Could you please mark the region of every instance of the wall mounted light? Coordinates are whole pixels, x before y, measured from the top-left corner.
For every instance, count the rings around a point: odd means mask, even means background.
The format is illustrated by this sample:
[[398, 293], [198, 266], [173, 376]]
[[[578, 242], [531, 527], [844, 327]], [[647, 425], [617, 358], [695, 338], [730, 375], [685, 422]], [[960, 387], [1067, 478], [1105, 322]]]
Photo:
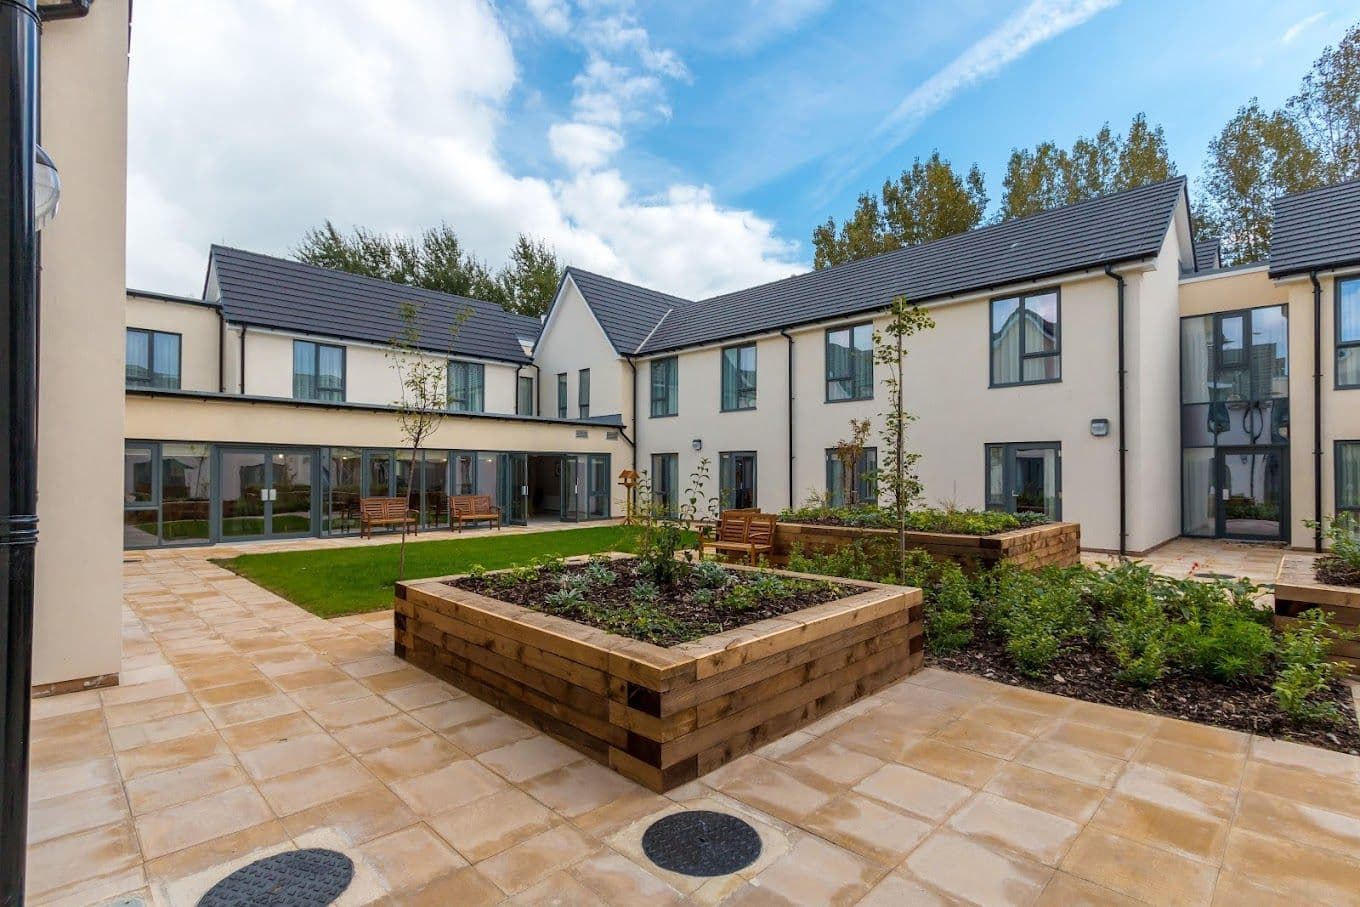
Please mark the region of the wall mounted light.
[[702, 450], [702, 439], [695, 438], [691, 442], [693, 450], [698, 451]]
[[41, 146], [35, 146], [34, 191], [35, 225], [37, 230], [43, 229], [55, 216], [59, 206], [61, 191], [61, 185], [58, 171], [50, 156]]
[[1110, 432], [1110, 420], [1106, 418], [1091, 419], [1090, 426], [1090, 433], [1093, 437], [1102, 438], [1108, 436]]

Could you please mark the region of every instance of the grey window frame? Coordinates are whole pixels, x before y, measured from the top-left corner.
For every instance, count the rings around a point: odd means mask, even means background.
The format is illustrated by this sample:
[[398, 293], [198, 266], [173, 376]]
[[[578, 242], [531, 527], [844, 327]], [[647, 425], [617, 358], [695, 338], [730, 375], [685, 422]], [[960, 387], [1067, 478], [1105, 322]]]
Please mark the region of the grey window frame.
[[567, 383], [568, 373], [566, 372], [557, 373], [557, 414], [559, 419], [566, 419], [568, 406], [568, 387]]
[[[679, 508], [679, 454], [674, 452], [651, 453], [651, 473], [649, 477], [652, 490], [652, 503], [666, 503], [657, 498], [664, 493], [669, 497], [669, 507], [665, 508], [664, 515], [671, 517], [678, 516]], [[675, 479], [674, 486], [663, 491], [659, 490], [662, 469], [658, 465], [659, 460], [666, 460], [673, 471], [667, 471], [665, 484], [669, 485], [671, 477]]]
[[1342, 497], [1342, 449], [1346, 447], [1353, 447], [1360, 448], [1360, 439], [1353, 440], [1338, 440], [1334, 442], [1334, 513], [1338, 515], [1342, 513], [1348, 513], [1360, 523], [1360, 489], [1356, 490], [1357, 497], [1353, 504], [1343, 504]]
[[[678, 357], [673, 355], [650, 360], [648, 380], [649, 386], [649, 418], [661, 418], [678, 416], [679, 403], [678, 384], [679, 376]], [[660, 365], [668, 370], [666, 383], [667, 393], [659, 398], [656, 393], [655, 372]], [[674, 409], [666, 411], [670, 396], [669, 389], [674, 386]]]
[[[988, 504], [987, 495], [991, 449], [996, 448], [1003, 450], [1003, 474], [1002, 485], [1004, 490], [1013, 487], [1014, 463], [1013, 450], [1042, 448], [1053, 449], [1056, 454], [1057, 468], [1055, 474], [1055, 512], [1051, 518], [1054, 523], [1062, 520], [1063, 497], [1063, 483], [1062, 470], [1063, 464], [1062, 443], [1058, 441], [1038, 441], [1034, 442], [989, 442], [984, 444], [983, 474], [983, 510], [993, 509]], [[1015, 510], [1009, 509], [1002, 512], [1016, 514]]]
[[[1352, 355], [1360, 356], [1360, 337], [1349, 341], [1343, 341], [1341, 337], [1342, 311], [1342, 285], [1355, 284], [1360, 287], [1360, 277], [1347, 277], [1334, 280], [1334, 313], [1333, 336], [1335, 349], [1333, 358], [1334, 376], [1334, 389], [1343, 390], [1360, 389], [1360, 380], [1354, 383], [1343, 383], [1341, 379], [1340, 359], [1343, 353], [1349, 351]], [[1356, 293], [1357, 304], [1360, 304], [1360, 293]]]
[[[735, 509], [735, 505], [729, 505], [724, 502], [724, 495], [723, 478], [727, 471], [723, 463], [735, 457], [750, 457], [751, 463], [751, 501], [748, 506], [752, 508], [759, 508], [758, 489], [759, 463], [758, 450], [748, 449], [742, 450], [720, 451], [718, 460], [719, 468], [719, 494], [718, 501], [720, 510]], [[735, 466], [733, 472], [735, 478]]]
[[[535, 398], [534, 377], [530, 375], [518, 375], [516, 385], [516, 415], [535, 416]], [[528, 388], [527, 392], [528, 412], [524, 411], [525, 407], [522, 405], [526, 397], [526, 382]]]
[[590, 414], [590, 375], [592, 371], [588, 368], [578, 370], [578, 413], [580, 419], [585, 420], [589, 418]]
[[[147, 364], [148, 380], [144, 382], [134, 382], [127, 379], [127, 363], [125, 362], [125, 387], [156, 389], [180, 389], [182, 385], [183, 335], [179, 333], [139, 327], [127, 327], [125, 331], [125, 351], [127, 335], [134, 333], [147, 335], [147, 349], [148, 353]], [[159, 336], [176, 338], [176, 356], [174, 382], [173, 386], [156, 385], [154, 367], [156, 338]]]
[[[873, 341], [873, 321], [862, 321], [851, 324], [828, 328], [824, 332], [824, 399], [826, 403], [843, 403], [870, 400], [874, 399], [875, 393], [872, 356], [874, 352]], [[870, 357], [870, 377], [867, 393], [838, 398], [832, 398], [830, 391], [832, 383], [849, 380], [853, 383], [855, 379], [853, 371], [847, 375], [832, 375], [830, 370], [831, 366], [831, 335], [845, 331], [851, 339], [849, 349], [854, 350], [853, 341], [855, 328], [870, 327], [870, 345], [867, 351]]]
[[[347, 349], [344, 345], [325, 343], [320, 341], [295, 338], [293, 342], [293, 373], [294, 378], [293, 399], [299, 399], [326, 402], [347, 402]], [[341, 379], [340, 396], [337, 401], [320, 395], [319, 378], [319, 363], [322, 348], [339, 350], [341, 355]], [[296, 377], [298, 373], [298, 355], [300, 346], [312, 346], [311, 372], [314, 386], [317, 391], [317, 396], [309, 397], [301, 397], [297, 396]]]
[[[1018, 294], [1009, 294], [993, 297], [988, 300], [988, 331], [987, 354], [989, 370], [989, 388], [999, 388], [1062, 383], [1062, 294], [1060, 286], [1052, 286]], [[1024, 312], [1026, 299], [1054, 294], [1056, 318], [1056, 350], [1037, 353], [1026, 353], [1024, 346], [1024, 328], [1022, 324], [1018, 359], [1020, 380], [999, 383], [996, 378], [992, 344], [995, 334], [994, 315], [996, 303], [1017, 300], [1017, 312]], [[1058, 377], [1024, 380], [1025, 360], [1055, 358], [1058, 363]]]
[[[485, 363], [462, 359], [449, 359], [447, 366], [446, 382], [447, 406], [449, 412], [458, 413], [485, 413], [485, 394], [486, 390]], [[465, 406], [456, 406], [453, 394], [455, 366], [461, 369], [474, 369], [479, 375], [480, 399], [475, 407], [470, 404]]]
[[[755, 410], [757, 406], [758, 382], [758, 345], [753, 342], [726, 346], [720, 349], [720, 412], [738, 412]], [[739, 382], [742, 371], [740, 364], [740, 352], [747, 349], [751, 350], [754, 363], [752, 371], [753, 377], [749, 388], [737, 387], [732, 396], [739, 404], [732, 406], [727, 406], [729, 379]], [[735, 352], [739, 355], [737, 365], [729, 375], [728, 360], [728, 352]], [[749, 393], [749, 405], [741, 405], [740, 401], [745, 393]]]
[[[857, 489], [861, 498], [860, 503], [876, 503], [878, 487], [877, 478], [878, 450], [877, 446], [866, 446], [861, 450], [860, 463], [857, 468], [860, 472], [856, 479]], [[825, 480], [828, 504], [832, 503], [835, 491], [832, 474], [833, 468], [840, 465], [836, 447], [825, 448]], [[873, 468], [867, 471], [869, 478], [865, 479], [866, 473], [864, 469], [866, 458], [872, 454]], [[850, 506], [843, 502], [838, 506]]]

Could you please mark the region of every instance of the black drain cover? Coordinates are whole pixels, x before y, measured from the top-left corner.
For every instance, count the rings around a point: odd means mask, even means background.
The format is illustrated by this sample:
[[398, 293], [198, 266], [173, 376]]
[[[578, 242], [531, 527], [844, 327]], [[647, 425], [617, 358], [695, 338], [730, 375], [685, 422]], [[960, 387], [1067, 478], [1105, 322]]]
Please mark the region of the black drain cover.
[[198, 907], [325, 907], [338, 898], [352, 882], [354, 867], [352, 861], [340, 852], [324, 849], [307, 849], [282, 853], [256, 861], [234, 872], [213, 886], [198, 902]]
[[709, 877], [730, 874], [751, 865], [761, 854], [761, 843], [758, 833], [751, 825], [737, 817], [711, 811], [696, 810], [669, 815], [652, 824], [642, 836], [643, 852], [656, 864], [665, 869], [687, 875]]

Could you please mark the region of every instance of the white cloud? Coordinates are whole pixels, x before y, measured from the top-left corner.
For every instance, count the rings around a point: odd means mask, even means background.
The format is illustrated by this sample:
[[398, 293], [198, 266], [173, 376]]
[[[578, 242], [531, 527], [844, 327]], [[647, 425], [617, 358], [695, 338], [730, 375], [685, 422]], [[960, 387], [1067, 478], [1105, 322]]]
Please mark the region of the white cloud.
[[[292, 5], [263, 0], [207, 5], [165, 0], [138, 0], [131, 58], [129, 174], [129, 283], [144, 289], [191, 293], [201, 290], [208, 244], [222, 242], [273, 254], [288, 254], [307, 229], [331, 218], [338, 226], [413, 232], [446, 220], [482, 256], [497, 264], [521, 230], [547, 238], [565, 260], [681, 294], [705, 295], [794, 272], [796, 247], [777, 238], [772, 224], [747, 211], [722, 207], [704, 187], [677, 185], [655, 197], [640, 197], [618, 171], [583, 172], [562, 181], [512, 171], [500, 148], [518, 70], [512, 46], [495, 11], [483, 0], [393, 0], [380, 6], [364, 0]], [[606, 165], [612, 144], [606, 123], [589, 123], [601, 129], [592, 147], [580, 130], [559, 134], [551, 150], [597, 168]], [[655, 105], [659, 98], [629, 89], [614, 98], [620, 121], [629, 121], [637, 104]], [[634, 75], [608, 83], [619, 91]]]
[[796, 30], [831, 6], [831, 0], [722, 0], [722, 7], [727, 10], [730, 27], [725, 35], [715, 36], [722, 48], [740, 53], [753, 51], [786, 34]]
[[623, 147], [623, 137], [615, 130], [602, 126], [574, 122], [553, 124], [548, 133], [550, 147], [554, 155], [573, 170], [598, 169]]
[[1281, 44], [1289, 44], [1305, 30], [1325, 17], [1327, 13], [1323, 11], [1308, 16], [1296, 22], [1287, 29], [1283, 34], [1281, 38]]
[[567, 0], [527, 0], [527, 6], [536, 21], [549, 32], [556, 35], [562, 35], [568, 32], [571, 26], [570, 8]]

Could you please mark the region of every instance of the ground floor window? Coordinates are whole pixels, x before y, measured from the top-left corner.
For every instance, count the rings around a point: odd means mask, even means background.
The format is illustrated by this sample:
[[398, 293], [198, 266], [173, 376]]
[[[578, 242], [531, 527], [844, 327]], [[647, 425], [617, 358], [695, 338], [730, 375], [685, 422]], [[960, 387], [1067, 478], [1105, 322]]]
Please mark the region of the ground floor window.
[[1057, 441], [1031, 443], [998, 443], [985, 445], [986, 475], [986, 509], [1013, 513], [1040, 513], [1052, 520], [1061, 519], [1061, 445]]
[[679, 476], [678, 453], [663, 453], [651, 455], [651, 471], [650, 475], [652, 502], [662, 514], [673, 517], [678, 515]]
[[826, 448], [826, 489], [828, 506], [842, 507], [874, 502], [877, 500], [877, 451], [875, 447], [865, 447], [852, 463], [835, 448]]
[[719, 501], [722, 509], [745, 509], [757, 507], [756, 482], [756, 453], [751, 451], [720, 453], [719, 476]]
[[124, 543], [125, 548], [141, 548], [169, 544], [185, 544], [208, 541], [210, 537], [211, 504], [213, 491], [213, 473], [210, 445], [147, 442], [129, 444], [125, 447], [124, 468]]
[[1360, 522], [1360, 440], [1338, 442], [1336, 446], [1336, 514], [1347, 513]]

